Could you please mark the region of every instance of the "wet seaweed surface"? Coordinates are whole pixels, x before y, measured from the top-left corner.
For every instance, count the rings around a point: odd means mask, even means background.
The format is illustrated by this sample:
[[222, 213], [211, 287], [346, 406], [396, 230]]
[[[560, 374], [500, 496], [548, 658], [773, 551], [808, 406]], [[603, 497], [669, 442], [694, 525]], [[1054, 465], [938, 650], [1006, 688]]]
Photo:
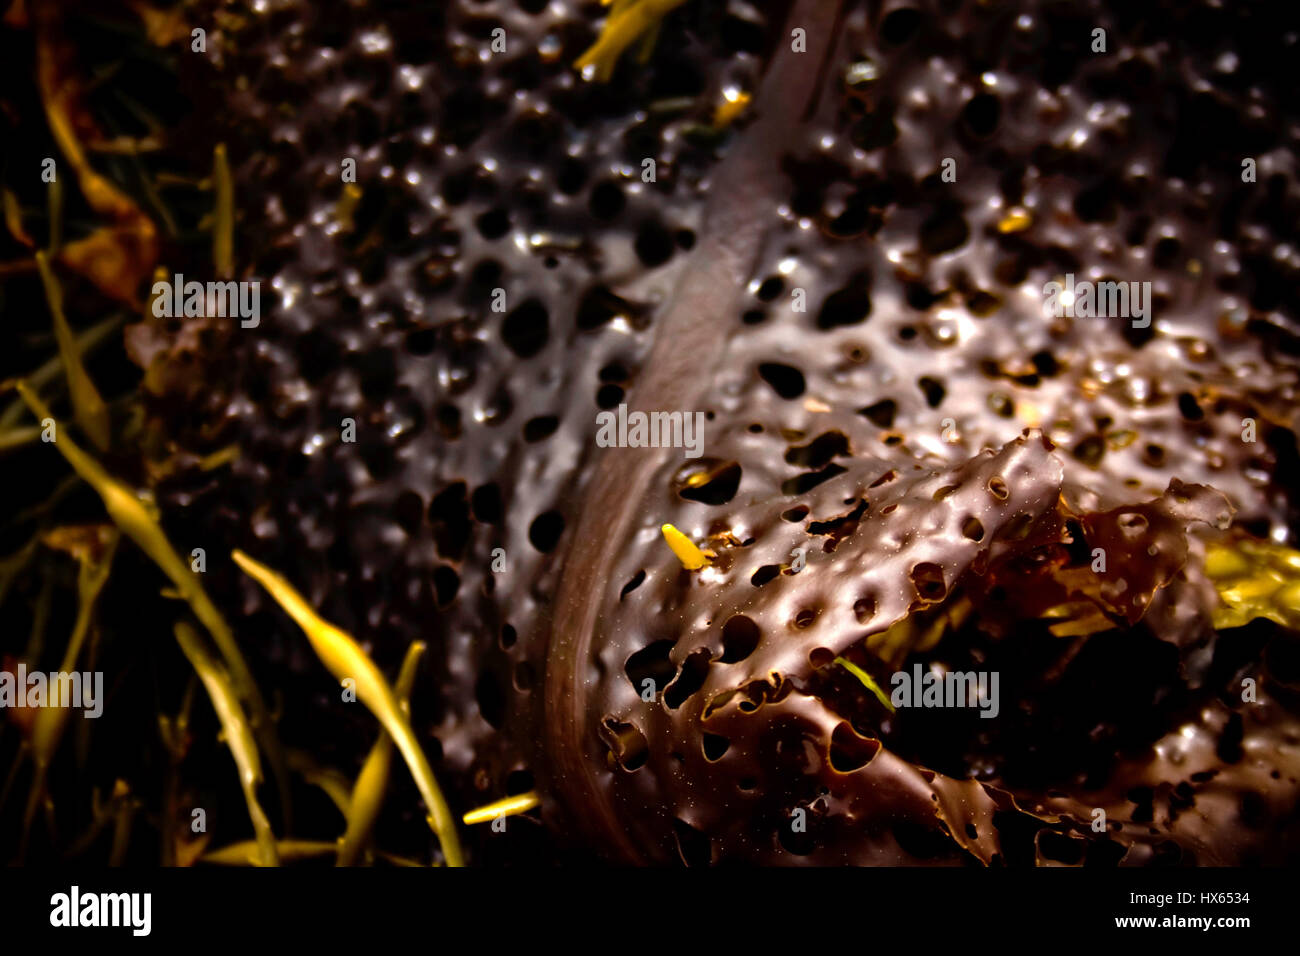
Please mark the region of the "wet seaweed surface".
[[[5, 229], [0, 277], [8, 349], [0, 453], [9, 498], [0, 568], [3, 669], [73, 660], [105, 674], [105, 716], [42, 732], [28, 709], [4, 713], [0, 847], [17, 860], [97, 859], [121, 863], [414, 862], [578, 862], [1024, 866], [1282, 864], [1296, 858], [1300, 749], [1297, 457], [1296, 15], [1270, 3], [633, 0], [408, 2], [194, 1], [175, 6], [10, 3], [0, 35], [12, 75], [3, 106]], [[261, 282], [261, 322], [157, 315], [150, 282], [177, 274]], [[598, 443], [598, 414], [701, 413], [701, 452]], [[1044, 311], [1046, 283], [1146, 283], [1150, 319]], [[996, 674], [997, 707], [897, 705], [895, 675]], [[40, 177], [45, 157], [57, 158], [58, 191]]]

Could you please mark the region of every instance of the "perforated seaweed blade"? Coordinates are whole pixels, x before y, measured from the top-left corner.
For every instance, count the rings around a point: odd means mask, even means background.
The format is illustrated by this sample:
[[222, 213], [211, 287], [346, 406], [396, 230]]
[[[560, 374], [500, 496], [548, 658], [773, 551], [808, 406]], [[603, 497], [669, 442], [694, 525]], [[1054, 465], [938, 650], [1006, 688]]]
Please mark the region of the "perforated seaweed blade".
[[[591, 690], [574, 702], [606, 746], [591, 753], [588, 769], [607, 802], [603, 809], [627, 830], [627, 851], [663, 862], [682, 854], [691, 862], [724, 859], [788, 862], [806, 841], [809, 862], [919, 863], [895, 835], [910, 830], [938, 834], [944, 820], [958, 847], [968, 844], [967, 822], [985, 836], [978, 853], [987, 861], [998, 849], [988, 820], [995, 804], [975, 786], [964, 798], [962, 785], [920, 769], [882, 749], [877, 734], [833, 711], [817, 690], [818, 676], [840, 656], [911, 614], [938, 604], [992, 549], [1008, 528], [1041, 517], [1060, 497], [1061, 464], [1036, 434], [952, 469], [920, 467], [902, 476], [884, 463], [857, 462], [806, 497], [801, 521], [787, 519], [794, 503], [785, 495], [715, 514], [720, 525], [744, 530], [745, 543], [723, 548], [708, 570], [685, 573], [669, 554], [647, 565], [645, 582], [626, 595], [607, 594], [590, 654], [598, 660], [627, 662], [593, 676]], [[796, 810], [813, 813], [816, 838], [790, 826]], [[644, 806], [664, 806], [661, 816], [637, 813]], [[793, 568], [788, 559], [800, 551], [807, 561]], [[970, 530], [973, 520], [984, 530], [977, 540]]]
[[[250, 259], [279, 295], [260, 332], [237, 339], [226, 414], [248, 450], [235, 483], [212, 494], [230, 543], [282, 569], [330, 621], [375, 636], [375, 661], [392, 671], [409, 641], [428, 638], [439, 706], [430, 721], [460, 810], [538, 785], [547, 829], [612, 857], [670, 859], [684, 839], [693, 858], [803, 858], [765, 845], [788, 806], [769, 806], [750, 838], [717, 807], [770, 799], [681, 782], [668, 795], [682, 822], [631, 796], [686, 761], [707, 780], [750, 757], [736, 742], [719, 760], [716, 722], [750, 704], [736, 740], [784, 708], [844, 707], [844, 688], [794, 684], [843, 678], [867, 709], [880, 702], [835, 656], [864, 668], [969, 625], [976, 636], [1001, 635], [991, 596], [1021, 558], [1084, 568], [1069, 521], [1149, 504], [1178, 480], [1218, 488], [1251, 528], [1276, 535], [1294, 521], [1295, 304], [1283, 266], [1260, 250], [1261, 236], [1291, 241], [1296, 187], [1283, 149], [1264, 163], [1271, 185], [1243, 183], [1238, 143], [1277, 144], [1293, 96], [1269, 77], [1291, 54], [1263, 44], [1220, 83], [1221, 46], [1239, 14], [1196, 3], [1194, 31], [1184, 4], [1134, 11], [1086, 3], [1087, 22], [1107, 29], [1113, 53], [1095, 57], [1079, 46], [1080, 12], [1030, 3], [1012, 24], [995, 5], [796, 4], [817, 70], [787, 55], [790, 24], [728, 12], [689, 2], [667, 16], [649, 62], [624, 56], [609, 86], [580, 81], [570, 66], [598, 37], [577, 5], [552, 4], [538, 16], [507, 4], [451, 3], [432, 10], [286, 2], [228, 28], [218, 66], [232, 87], [231, 160], [247, 209]], [[865, 859], [994, 858], [996, 837], [985, 825], [922, 840], [960, 817], [922, 812], [928, 789], [1006, 804], [1003, 791], [939, 776], [894, 728], [883, 705], [838, 722], [809, 710], [817, 747], [758, 732], [754, 751], [801, 786], [817, 777], [789, 754], [818, 753], [828, 732], [840, 766], [906, 781], [898, 799], [921, 830], [857, 828], [840, 844]], [[1098, 615], [1067, 620], [1086, 651], [1097, 619], [1161, 657], [1146, 689], [1163, 700], [1199, 688], [1216, 644], [1192, 537], [1139, 590], [1074, 594], [1069, 576], [1044, 578]], [[1016, 438], [1036, 426], [1059, 447], [1043, 464], [1068, 504], [1033, 501], [1026, 529], [882, 496], [941, 474], [1040, 454]], [[594, 415], [620, 406], [709, 414], [704, 460], [593, 446]], [[1044, 285], [1067, 276], [1152, 282], [1154, 321], [1044, 313]], [[760, 634], [790, 636], [747, 664], [701, 631], [745, 615], [732, 599], [745, 592], [775, 597]], [[759, 94], [730, 134], [699, 129], [721, 89], [752, 86], [763, 70], [791, 70], [784, 108]], [[629, 718], [656, 713], [627, 680], [630, 658], [665, 640], [687, 640], [671, 657], [650, 654], [656, 699], [682, 699], [643, 729]], [[888, 504], [935, 526], [901, 530], [898, 568], [874, 551], [845, 562], [843, 549], [868, 526], [890, 550]], [[658, 639], [641, 648], [609, 626], [646, 602]], [[686, 571], [662, 542], [667, 522], [715, 557]], [[978, 624], [963, 623], [957, 580], [990, 583]], [[894, 583], [876, 596], [838, 593], [868, 567]], [[1257, 710], [1257, 743], [1285, 733], [1287, 709]], [[1204, 786], [1145, 756], [1160, 790]], [[615, 713], [598, 694], [575, 706], [569, 689], [592, 681], [627, 705]], [[948, 753], [947, 775], [988, 778], [989, 767]], [[483, 38], [500, 25], [511, 38], [506, 53], [485, 56]], [[828, 607], [800, 626], [808, 582]], [[1263, 759], [1223, 792], [1241, 796], [1268, 764]], [[1150, 709], [1161, 719], [1211, 729], [1197, 714]], [[1061, 831], [1074, 825], [1082, 806], [1042, 817]], [[482, 837], [473, 852], [515, 852], [519, 844]], [[778, 701], [761, 688], [776, 670], [791, 687]], [[343, 157], [357, 159], [357, 183], [342, 182]], [[563, 727], [542, 708], [543, 695], [559, 700]], [[762, 551], [746, 581], [734, 562]], [[1142, 726], [1144, 747], [1174, 731]], [[1205, 118], [1210, 135], [1188, 134], [1192, 114]], [[913, 593], [950, 597], [915, 609]], [[1246, 841], [1266, 845], [1281, 821]], [[1030, 710], [1060, 688], [1035, 689]], [[554, 653], [579, 638], [583, 653]]]

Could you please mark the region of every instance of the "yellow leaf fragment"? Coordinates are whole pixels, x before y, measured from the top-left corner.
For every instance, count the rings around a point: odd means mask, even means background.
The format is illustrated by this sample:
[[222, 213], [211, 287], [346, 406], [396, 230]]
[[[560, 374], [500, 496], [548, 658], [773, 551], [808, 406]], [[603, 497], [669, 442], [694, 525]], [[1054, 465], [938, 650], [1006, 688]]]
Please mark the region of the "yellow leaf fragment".
[[718, 104], [714, 111], [713, 118], [713, 127], [720, 129], [725, 129], [742, 113], [751, 101], [751, 96], [747, 91], [730, 89], [725, 92], [722, 102]]
[[98, 228], [88, 236], [61, 245], [58, 250], [58, 261], [67, 268], [83, 276], [107, 296], [134, 309], [139, 304], [135, 292], [140, 281], [150, 273], [141, 261], [145, 254], [139, 248], [139, 237], [130, 229], [119, 226]]
[[1029, 228], [1033, 223], [1032, 215], [1024, 209], [1019, 207], [1015, 207], [1007, 211], [997, 225], [998, 231], [1003, 234], [1011, 234], [1021, 232]]
[[351, 232], [354, 228], [354, 215], [363, 195], [360, 186], [354, 183], [348, 183], [343, 186], [342, 193], [335, 205], [335, 218], [344, 232]]
[[540, 804], [540, 798], [534, 790], [522, 794], [511, 796], [477, 808], [463, 815], [463, 824], [472, 825], [491, 821], [495, 819], [527, 812]]
[[150, 41], [160, 47], [167, 47], [178, 40], [189, 35], [189, 29], [184, 19], [184, 7], [180, 6], [173, 9], [160, 9], [139, 0], [130, 0], [127, 4], [140, 19]]
[[231, 444], [200, 458], [197, 463], [198, 470], [205, 472], [215, 470], [238, 460], [241, 454], [241, 447], [237, 444]]
[[15, 240], [30, 248], [34, 248], [36, 244], [34, 239], [27, 234], [22, 223], [22, 212], [16, 196], [8, 188], [0, 190], [0, 197], [2, 197], [4, 218], [6, 226]]
[[429, 824], [438, 837], [449, 866], [462, 866], [462, 856], [454, 821], [424, 753], [391, 687], [370, 658], [350, 635], [319, 617], [300, 594], [280, 575], [237, 549], [231, 554], [236, 563], [268, 592], [304, 631], [315, 653], [336, 678], [354, 680], [357, 696], [375, 715], [392, 738], [405, 760], [430, 814]]
[[687, 570], [697, 570], [705, 566], [709, 563], [706, 556], [690, 539], [671, 524], [665, 524], [660, 527], [665, 540], [677, 558]]

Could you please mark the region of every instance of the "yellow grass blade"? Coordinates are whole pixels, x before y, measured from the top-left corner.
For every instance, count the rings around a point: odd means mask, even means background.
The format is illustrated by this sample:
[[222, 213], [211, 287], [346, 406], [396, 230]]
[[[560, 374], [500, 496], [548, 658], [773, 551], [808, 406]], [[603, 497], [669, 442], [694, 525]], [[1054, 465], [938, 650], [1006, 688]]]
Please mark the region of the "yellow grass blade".
[[[236, 866], [257, 865], [262, 851], [256, 841], [242, 841], [204, 854], [200, 859], [203, 863], [219, 865]], [[275, 850], [279, 859], [284, 862], [290, 862], [327, 856], [335, 852], [335, 844], [325, 841], [283, 840], [276, 843]]]
[[213, 254], [215, 270], [219, 278], [228, 279], [233, 275], [233, 248], [234, 206], [232, 181], [225, 144], [219, 142], [214, 148], [214, 166], [213, 179], [215, 194], [215, 213], [213, 227]]
[[[249, 670], [227, 624], [202, 587], [198, 577], [171, 547], [153, 511], [127, 486], [110, 475], [95, 459], [79, 448], [56, 423], [56, 440], [52, 443], [82, 479], [92, 486], [100, 496], [110, 517], [159, 567], [189, 604], [200, 621], [212, 636], [218, 647], [240, 697], [249, 703], [255, 726], [264, 720], [265, 711]], [[46, 406], [23, 381], [19, 381], [15, 387], [38, 419], [53, 418]]]
[[278, 866], [279, 862], [274, 834], [268, 820], [257, 799], [256, 790], [262, 779], [260, 762], [250, 729], [226, 671], [205, 649], [197, 632], [184, 622], [176, 622], [174, 629], [175, 637], [206, 689], [222, 726], [225, 740], [237, 765], [241, 785], [260, 852], [258, 862], [265, 866]]
[[[354, 864], [369, 838], [382, 806], [386, 794], [393, 749], [393, 738], [385, 731], [381, 731], [381, 735], [372, 748], [359, 774], [352, 790], [351, 803], [345, 832], [339, 843], [337, 866], [349, 866]], [[418, 641], [411, 644], [404, 659], [395, 688], [396, 697], [403, 712], [409, 716], [409, 699], [417, 672], [418, 662], [427, 645]]]
[[[76, 347], [79, 355], [83, 357], [104, 342], [122, 323], [121, 315], [114, 315], [76, 334]], [[57, 353], [38, 368], [24, 377], [26, 384], [35, 391], [43, 391], [49, 385], [51, 391], [61, 386], [59, 379], [63, 370], [62, 357]], [[25, 403], [20, 398], [13, 400], [0, 416], [0, 429], [7, 429], [22, 419], [25, 413]]]
[[51, 315], [59, 352], [67, 378], [74, 415], [77, 422], [100, 451], [107, 449], [110, 439], [110, 421], [107, 407], [81, 361], [81, 354], [63, 311], [61, 289], [44, 251], [37, 251], [35, 256]]
[[[212, 851], [203, 855], [200, 861], [207, 864], [233, 866], [256, 865], [258, 848], [254, 841], [242, 841]], [[336, 844], [328, 841], [285, 840], [277, 842], [277, 850], [282, 861], [289, 862], [327, 857], [336, 851]], [[379, 850], [375, 855], [391, 865], [412, 868], [423, 868], [426, 864]]]
[[895, 712], [895, 708], [889, 698], [870, 674], [844, 657], [836, 657], [834, 662], [841, 665], [852, 674], [877, 697], [880, 702], [891, 712]]
[[355, 681], [357, 696], [375, 715], [392, 738], [405, 760], [430, 813], [429, 823], [439, 839], [449, 867], [462, 865], [462, 856], [453, 818], [434, 777], [431, 768], [393, 691], [379, 670], [351, 636], [320, 618], [297, 591], [280, 575], [236, 549], [232, 555], [235, 562], [270, 594], [303, 630], [317, 655], [339, 681], [350, 678]]
[[[77, 555], [80, 563], [78, 578], [79, 606], [72, 633], [60, 665], [61, 673], [70, 673], [76, 670], [78, 660], [92, 621], [96, 602], [108, 578], [119, 535], [115, 528], [101, 534], [94, 546], [81, 549]], [[72, 710], [66, 706], [40, 708], [34, 721], [31, 741], [33, 761], [39, 768], [47, 767], [52, 760]]]
[[14, 193], [8, 189], [0, 189], [0, 202], [2, 202], [4, 220], [7, 228], [14, 239], [29, 248], [34, 248], [37, 242], [26, 232], [22, 222], [22, 210]]
[[[275, 774], [286, 821], [291, 817], [287, 773], [284, 768], [282, 753], [263, 700], [228, 625], [201, 585], [198, 577], [173, 549], [159, 523], [155, 508], [145, 503], [133, 490], [113, 477], [91, 456], [79, 448], [56, 421], [56, 440], [52, 443], [77, 474], [99, 494], [110, 517], [118, 527], [144, 551], [173, 583], [177, 592], [187, 601], [196, 616], [211, 635], [223, 659], [236, 692], [248, 708], [251, 723], [267, 754]], [[41, 420], [53, 418], [46, 405], [21, 379], [15, 387], [34, 415]]]
[[462, 822], [467, 825], [472, 825], [491, 821], [497, 818], [520, 814], [537, 807], [540, 803], [540, 798], [534, 790], [525, 793], [505, 798], [477, 808], [465, 814]]
[[351, 814], [353, 780], [339, 769], [320, 765], [309, 751], [290, 748], [285, 751], [286, 763], [289, 771], [301, 777], [307, 783], [321, 790], [331, 801], [345, 820]]
[[686, 0], [639, 0], [626, 5], [616, 4], [608, 17], [596, 42], [575, 61], [575, 67], [581, 71], [592, 66], [596, 80], [606, 83], [612, 75], [618, 60], [627, 47], [654, 29], [665, 16]]

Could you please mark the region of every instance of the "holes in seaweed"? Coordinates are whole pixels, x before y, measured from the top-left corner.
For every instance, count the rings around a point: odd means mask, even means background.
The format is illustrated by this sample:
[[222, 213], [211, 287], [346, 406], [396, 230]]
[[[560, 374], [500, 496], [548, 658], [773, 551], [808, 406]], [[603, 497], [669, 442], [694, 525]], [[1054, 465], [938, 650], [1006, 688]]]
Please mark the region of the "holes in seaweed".
[[562, 516], [558, 511], [550, 510], [536, 517], [529, 528], [529, 539], [534, 548], [543, 553], [547, 553], [554, 549], [564, 529], [564, 521]]
[[749, 617], [742, 615], [735, 615], [724, 624], [722, 632], [723, 653], [720, 659], [722, 663], [736, 663], [745, 659], [757, 648], [761, 635], [760, 627]]
[[549, 335], [549, 317], [545, 307], [538, 299], [529, 299], [507, 315], [501, 327], [502, 338], [509, 349], [521, 358], [529, 358], [537, 354], [546, 345]]
[[680, 856], [686, 867], [698, 867], [709, 866], [712, 861], [712, 852], [711, 841], [707, 835], [691, 826], [679, 818], [674, 818], [673, 827]]
[[665, 688], [676, 674], [676, 669], [670, 659], [670, 654], [675, 642], [671, 640], [659, 640], [632, 654], [625, 663], [624, 669], [637, 695], [642, 694], [646, 680], [652, 681], [656, 689]]
[[646, 577], [646, 573], [643, 568], [637, 572], [623, 587], [620, 592], [620, 601], [639, 587], [644, 581]]
[[881, 745], [878, 740], [863, 737], [856, 733], [847, 722], [840, 722], [832, 732], [829, 758], [832, 769], [841, 774], [853, 773], [866, 765], [878, 752]]
[[761, 363], [758, 368], [759, 374], [773, 389], [779, 396], [785, 399], [793, 399], [803, 394], [806, 387], [805, 378], [800, 370], [791, 366], [780, 363]]
[[692, 695], [702, 688], [706, 678], [710, 659], [710, 652], [705, 648], [700, 648], [686, 656], [676, 680], [664, 691], [664, 702], [669, 709], [677, 709]]

